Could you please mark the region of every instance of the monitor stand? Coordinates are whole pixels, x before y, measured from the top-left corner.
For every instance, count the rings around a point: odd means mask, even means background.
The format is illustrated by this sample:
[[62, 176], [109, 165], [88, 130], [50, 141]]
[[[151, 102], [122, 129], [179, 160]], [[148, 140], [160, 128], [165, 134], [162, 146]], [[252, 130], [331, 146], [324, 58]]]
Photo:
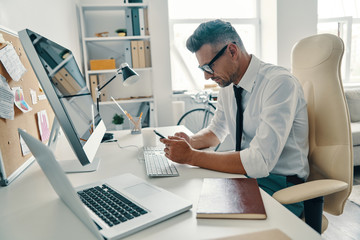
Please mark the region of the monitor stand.
[[[68, 173], [72, 173], [91, 172], [96, 171], [98, 168], [101, 158], [97, 157], [95, 157], [91, 163], [84, 166], [82, 165], [78, 159], [60, 160], [58, 160], [58, 162], [64, 171], [64, 172]], [[53, 153], [55, 154], [56, 146], [60, 133], [60, 125], [56, 117], [55, 115], [48, 143], [48, 146]]]

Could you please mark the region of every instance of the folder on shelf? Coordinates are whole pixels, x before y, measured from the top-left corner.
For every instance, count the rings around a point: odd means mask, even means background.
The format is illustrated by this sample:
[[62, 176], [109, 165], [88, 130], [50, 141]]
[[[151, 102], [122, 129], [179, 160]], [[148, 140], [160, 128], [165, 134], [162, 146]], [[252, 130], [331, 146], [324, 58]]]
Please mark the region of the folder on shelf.
[[130, 42], [131, 46], [131, 49], [132, 63], [133, 68], [139, 68], [139, 56], [138, 45], [138, 41], [132, 41]]
[[137, 115], [138, 117], [142, 112], [143, 114], [141, 119], [142, 123], [142, 127], [148, 127], [150, 126], [149, 117], [149, 113], [150, 109], [149, 102], [142, 102], [139, 108]]
[[132, 58], [131, 45], [129, 41], [125, 41], [124, 44], [124, 52], [125, 62], [128, 63], [131, 68], [133, 68], [132, 62]]
[[[102, 89], [101, 92], [99, 99], [100, 102], [105, 102], [109, 100], [110, 99], [107, 92], [107, 88], [106, 87]], [[101, 74], [99, 75], [98, 76], [98, 84], [102, 84], [108, 80], [106, 76], [106, 75]]]
[[139, 68], [145, 68], [145, 48], [144, 41], [140, 40], [142, 41], [138, 41], [138, 46], [139, 62]]
[[132, 13], [130, 8], [126, 8], [125, 11], [125, 15], [126, 19], [125, 20], [126, 22], [127, 36], [133, 36], [133, 32], [132, 17]]
[[142, 8], [137, 9], [139, 10], [139, 23], [140, 31], [140, 35], [143, 36], [145, 35], [145, 26], [144, 13], [144, 9]]
[[145, 52], [145, 67], [151, 67], [151, 55], [150, 42], [149, 40], [145, 40], [144, 42]]
[[144, 8], [144, 23], [145, 31], [145, 35], [149, 36], [150, 34], [149, 29], [148, 14], [148, 8]]
[[94, 74], [96, 75], [91, 75], [89, 76], [90, 84], [90, 88], [93, 101], [96, 102], [96, 89], [98, 85], [98, 75]]
[[131, 9], [132, 17], [133, 34], [133, 36], [139, 36], [140, 34], [140, 30], [139, 13], [139, 8], [133, 8]]
[[92, 59], [94, 60], [90, 60], [90, 70], [103, 70], [112, 69], [116, 69], [116, 66], [115, 59]]

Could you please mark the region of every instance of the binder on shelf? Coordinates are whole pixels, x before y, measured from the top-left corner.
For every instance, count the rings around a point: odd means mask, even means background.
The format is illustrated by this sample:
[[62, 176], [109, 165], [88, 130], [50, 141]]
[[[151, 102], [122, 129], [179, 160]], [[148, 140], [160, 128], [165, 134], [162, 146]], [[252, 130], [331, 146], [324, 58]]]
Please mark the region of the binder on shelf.
[[140, 116], [141, 113], [143, 113], [141, 121], [142, 121], [142, 127], [149, 127], [150, 125], [149, 119], [149, 115], [150, 107], [148, 102], [142, 102], [139, 108], [139, 110], [137, 114], [137, 116]]
[[[100, 102], [106, 102], [110, 100], [110, 98], [108, 96], [107, 91], [107, 87], [106, 87], [102, 89], [101, 92], [99, 99]], [[98, 75], [98, 84], [102, 84], [107, 81], [106, 75], [100, 75], [102, 74]]]
[[133, 68], [132, 59], [132, 57], [131, 46], [129, 41], [125, 41], [127, 42], [124, 42], [124, 46], [125, 44], [124, 48], [125, 62], [128, 63], [131, 68]]
[[132, 63], [133, 68], [139, 68], [139, 60], [138, 45], [138, 41], [132, 41], [130, 43], [131, 45], [131, 49]]
[[150, 35], [149, 29], [148, 16], [148, 8], [144, 8], [143, 10], [144, 14], [144, 23], [145, 31], [145, 35], [148, 36]]
[[133, 36], [140, 36], [140, 30], [139, 13], [139, 8], [132, 8], [131, 11], [132, 18]]
[[139, 62], [139, 68], [145, 68], [145, 48], [144, 41], [140, 40], [142, 41], [138, 41], [138, 46]]
[[151, 55], [150, 42], [149, 40], [145, 40], [144, 42], [145, 52], [145, 67], [151, 67], [152, 63], [151, 65]]
[[133, 36], [133, 32], [132, 17], [131, 9], [130, 8], [126, 8], [125, 11], [125, 15], [126, 19], [125, 20], [126, 22], [127, 36]]
[[96, 102], [96, 89], [98, 85], [98, 75], [94, 74], [96, 75], [91, 75], [89, 76], [90, 84], [90, 88], [93, 101]]
[[141, 36], [145, 36], [145, 25], [144, 14], [144, 10], [143, 8], [139, 8], [139, 20], [140, 34]]

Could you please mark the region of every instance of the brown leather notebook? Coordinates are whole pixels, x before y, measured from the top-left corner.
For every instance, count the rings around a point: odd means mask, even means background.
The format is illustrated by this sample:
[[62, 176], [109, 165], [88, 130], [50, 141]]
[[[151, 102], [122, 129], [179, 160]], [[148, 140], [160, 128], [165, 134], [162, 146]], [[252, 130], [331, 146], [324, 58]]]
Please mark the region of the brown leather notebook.
[[204, 178], [203, 184], [198, 204], [197, 213], [197, 218], [222, 218], [245, 219], [266, 219], [266, 213], [258, 185], [256, 179], [248, 178]]

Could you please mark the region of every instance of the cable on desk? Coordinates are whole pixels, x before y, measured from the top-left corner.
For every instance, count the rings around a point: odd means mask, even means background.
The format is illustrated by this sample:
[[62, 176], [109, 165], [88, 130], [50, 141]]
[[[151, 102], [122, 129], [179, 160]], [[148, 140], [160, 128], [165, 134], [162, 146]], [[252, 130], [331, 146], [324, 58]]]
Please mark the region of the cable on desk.
[[133, 147], [137, 149], [137, 160], [142, 161], [144, 161], [143, 153], [139, 147], [135, 145], [132, 145], [122, 146], [118, 143], [120, 142], [116, 142], [119, 148], [121, 149], [130, 148], [128, 147]]

